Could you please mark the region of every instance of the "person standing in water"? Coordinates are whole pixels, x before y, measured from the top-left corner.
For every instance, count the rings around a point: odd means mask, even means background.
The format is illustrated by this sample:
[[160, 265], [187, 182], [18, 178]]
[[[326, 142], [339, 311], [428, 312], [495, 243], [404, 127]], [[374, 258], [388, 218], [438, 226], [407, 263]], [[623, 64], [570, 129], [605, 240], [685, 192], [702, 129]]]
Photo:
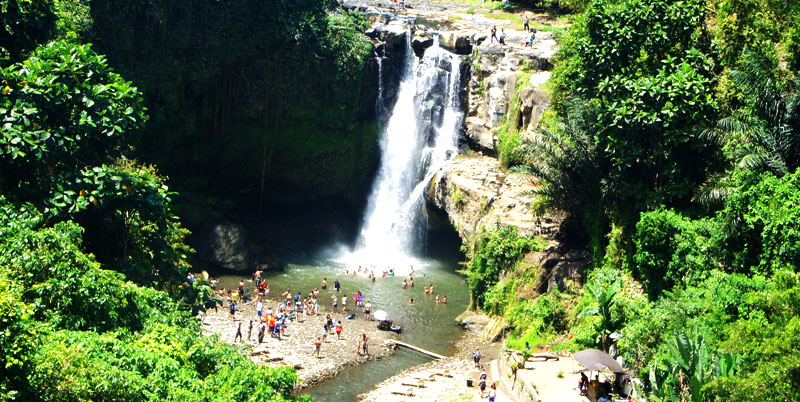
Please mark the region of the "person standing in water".
[[342, 296], [342, 311], [345, 312], [347, 307], [347, 298], [346, 294]]
[[337, 292], [341, 292], [341, 287], [339, 282], [337, 278], [334, 282], [334, 287]]
[[338, 300], [336, 295], [332, 295], [332, 309], [334, 313], [338, 313]]
[[366, 320], [370, 320], [371, 310], [372, 308], [371, 303], [367, 302], [364, 308], [364, 319]]
[[327, 288], [327, 278], [324, 278], [322, 282], [321, 287], [324, 290], [328, 289]]

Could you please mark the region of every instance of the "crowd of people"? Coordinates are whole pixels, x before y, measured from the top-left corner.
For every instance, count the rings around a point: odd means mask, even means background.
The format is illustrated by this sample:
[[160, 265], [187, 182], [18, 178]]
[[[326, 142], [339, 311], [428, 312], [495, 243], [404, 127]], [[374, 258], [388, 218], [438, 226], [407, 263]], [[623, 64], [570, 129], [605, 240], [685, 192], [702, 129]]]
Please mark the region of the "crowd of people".
[[[321, 303], [320, 288], [324, 291], [328, 290], [328, 277], [323, 278], [319, 286], [305, 293], [300, 291], [295, 292], [288, 288], [278, 298], [277, 304], [267, 299], [270, 294], [270, 288], [260, 269], [253, 273], [251, 280], [255, 286], [251, 289], [245, 286], [245, 281], [241, 279], [235, 289], [220, 288], [216, 290], [222, 308], [227, 308], [229, 320], [235, 321], [233, 343], [251, 341], [255, 331], [255, 340], [258, 345], [262, 344], [266, 336], [279, 340], [286, 336], [286, 329], [292, 322], [301, 322], [307, 317], [326, 314], [321, 333], [314, 343], [312, 355], [319, 358], [323, 344], [328, 343], [329, 335], [335, 333], [337, 341], [343, 339], [343, 319], [356, 319], [373, 320], [373, 306], [359, 289], [350, 298], [343, 291], [339, 279], [334, 279], [331, 291], [330, 313], [321, 313]], [[369, 336], [363, 332], [357, 339], [356, 352], [359, 356], [369, 355]], [[241, 310], [240, 304], [255, 303], [255, 317], [237, 317]], [[363, 274], [374, 281], [376, 277], [373, 269], [359, 267], [351, 275]], [[413, 277], [403, 281], [403, 288], [415, 286]], [[395, 277], [394, 269], [383, 270], [383, 277]], [[436, 303], [447, 303], [447, 297], [436, 294]], [[425, 294], [434, 295], [434, 285], [425, 286]], [[338, 314], [342, 315], [339, 320], [333, 318]], [[243, 337], [246, 328], [248, 337]], [[414, 270], [412, 266], [409, 273], [413, 274]], [[346, 275], [350, 276], [351, 272], [347, 270]]]

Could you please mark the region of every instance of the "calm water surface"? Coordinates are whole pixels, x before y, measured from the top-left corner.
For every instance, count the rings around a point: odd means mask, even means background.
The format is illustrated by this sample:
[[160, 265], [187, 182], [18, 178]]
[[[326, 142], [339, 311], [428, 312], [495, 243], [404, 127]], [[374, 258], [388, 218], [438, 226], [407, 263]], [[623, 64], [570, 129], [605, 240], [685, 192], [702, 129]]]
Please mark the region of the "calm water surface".
[[[330, 296], [333, 292], [333, 281], [339, 279], [343, 293], [348, 294], [348, 309], [354, 305], [354, 293], [359, 290], [365, 294], [365, 301], [372, 302], [373, 310], [385, 310], [391, 319], [404, 328], [400, 340], [442, 354], [449, 354], [453, 343], [460, 335], [462, 330], [454, 321], [455, 317], [465, 310], [469, 303], [469, 293], [464, 277], [456, 273], [458, 257], [424, 260], [421, 266], [415, 265], [415, 287], [402, 289], [402, 283], [406, 276], [380, 278], [380, 272], [376, 272], [377, 278], [374, 282], [364, 277], [345, 276], [346, 267], [332, 262], [315, 265], [290, 265], [285, 271], [266, 273], [266, 279], [271, 291], [270, 298], [275, 299], [288, 288], [295, 294], [300, 291], [305, 295], [315, 287], [319, 287], [323, 278], [328, 278], [328, 290], [320, 290], [320, 300], [323, 310], [330, 308]], [[351, 401], [359, 394], [367, 391], [379, 382], [391, 376], [398, 371], [426, 362], [430, 359], [415, 352], [400, 349], [396, 355], [351, 368], [328, 382], [304, 391], [318, 401]], [[448, 304], [435, 304], [435, 296], [424, 295], [424, 285], [434, 284], [435, 294], [448, 296]], [[235, 288], [242, 276], [228, 275], [221, 276], [219, 285], [228, 289]], [[411, 298], [415, 299], [415, 305], [408, 304]], [[251, 288], [253, 283], [247, 282]]]

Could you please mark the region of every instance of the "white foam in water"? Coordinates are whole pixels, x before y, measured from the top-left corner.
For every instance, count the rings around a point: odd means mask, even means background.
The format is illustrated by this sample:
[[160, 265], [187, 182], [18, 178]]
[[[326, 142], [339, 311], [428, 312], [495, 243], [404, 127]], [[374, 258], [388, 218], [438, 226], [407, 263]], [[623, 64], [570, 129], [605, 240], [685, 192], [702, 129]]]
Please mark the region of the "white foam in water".
[[381, 138], [381, 162], [369, 199], [356, 249], [351, 252], [345, 252], [336, 261], [351, 266], [377, 266], [380, 271], [391, 267], [399, 275], [406, 274], [412, 265], [416, 268], [424, 266], [417, 256], [424, 243], [423, 193], [430, 179], [446, 161], [456, 156], [459, 131], [463, 120], [458, 94], [460, 78], [460, 59], [456, 56], [438, 47], [438, 39], [419, 62], [414, 55], [408, 39], [406, 63], [396, 102]]

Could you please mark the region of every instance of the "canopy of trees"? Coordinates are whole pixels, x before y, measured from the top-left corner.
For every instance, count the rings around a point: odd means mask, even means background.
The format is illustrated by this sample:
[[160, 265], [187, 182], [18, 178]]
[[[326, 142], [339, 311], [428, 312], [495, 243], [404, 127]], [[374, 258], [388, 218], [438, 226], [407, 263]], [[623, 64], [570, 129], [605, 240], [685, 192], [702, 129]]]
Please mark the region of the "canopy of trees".
[[[53, 401], [91, 400], [288, 401], [298, 377], [292, 368], [272, 369], [257, 365], [231, 346], [203, 335], [195, 314], [214, 305], [210, 284], [202, 278], [191, 284], [185, 281], [192, 251], [186, 244], [187, 233], [173, 212], [173, 193], [155, 167], [138, 161], [164, 162], [168, 172], [189, 168], [185, 184], [234, 162], [246, 161], [253, 175], [231, 180], [231, 187], [246, 182], [251, 196], [257, 198], [272, 165], [325, 155], [353, 164], [341, 174], [351, 175], [366, 162], [354, 155], [373, 141], [373, 132], [357, 123], [370, 100], [357, 80], [366, 72], [365, 58], [372, 46], [362, 37], [363, 20], [333, 10], [334, 1], [220, 2], [144, 2], [65, 0], [0, 0], [0, 305], [0, 400]], [[352, 190], [349, 183], [336, 190], [342, 193]], [[235, 174], [225, 170], [213, 179]]]

